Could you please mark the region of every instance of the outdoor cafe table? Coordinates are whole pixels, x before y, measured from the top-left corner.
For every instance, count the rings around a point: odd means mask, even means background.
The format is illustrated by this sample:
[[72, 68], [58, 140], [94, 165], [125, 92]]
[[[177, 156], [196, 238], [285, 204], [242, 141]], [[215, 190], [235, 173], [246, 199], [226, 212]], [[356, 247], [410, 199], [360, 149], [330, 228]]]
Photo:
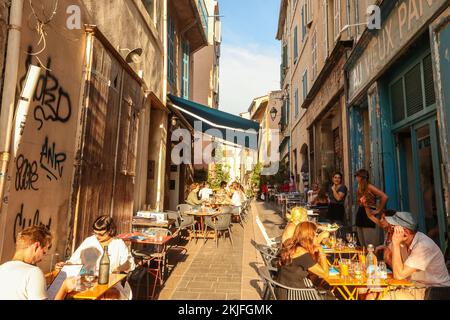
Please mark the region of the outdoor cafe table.
[[[107, 291], [113, 287], [128, 276], [125, 274], [113, 274], [115, 273], [109, 275], [109, 283], [105, 285], [99, 285], [96, 279], [92, 288], [86, 288], [80, 291], [76, 291], [68, 294], [67, 299], [83, 300], [96, 300], [102, 297]], [[46, 280], [48, 285], [55, 279], [59, 272], [58, 270], [55, 270], [45, 275]]]
[[[216, 216], [220, 214], [220, 212], [210, 208], [203, 208], [203, 207], [197, 210], [192, 210], [185, 212], [189, 215], [191, 215], [195, 217], [199, 217], [200, 221], [201, 234], [203, 238], [204, 238], [208, 237], [205, 231], [204, 220], [205, 217], [212, 217]], [[196, 232], [196, 237], [198, 237], [198, 235]]]
[[340, 258], [342, 258], [342, 255], [346, 255], [349, 259], [354, 260], [358, 260], [359, 258], [359, 254], [363, 254], [363, 250], [360, 248], [353, 248], [345, 247], [341, 249], [335, 248], [324, 248], [324, 252], [327, 256], [328, 257], [332, 255], [332, 259], [328, 259], [329, 266], [333, 265], [337, 265], [339, 261]]
[[108, 290], [127, 277], [127, 274], [113, 274], [115, 273], [109, 275], [109, 283], [105, 285], [101, 285], [97, 283], [97, 280], [92, 288], [88, 288], [82, 291], [73, 294], [69, 294], [70, 298], [78, 300], [94, 300], [98, 299], [104, 295]]
[[359, 300], [359, 289], [367, 289], [369, 293], [378, 293], [378, 299], [382, 299], [391, 288], [396, 287], [404, 287], [413, 286], [413, 283], [407, 280], [396, 280], [392, 278], [392, 274], [390, 272], [387, 279], [376, 279], [374, 283], [369, 283], [368, 279], [364, 276], [360, 279], [356, 279], [350, 275], [344, 279], [339, 274], [334, 276], [329, 276], [328, 278], [324, 279], [328, 284], [331, 288], [331, 291], [334, 295], [336, 291], [340, 293], [344, 300]]

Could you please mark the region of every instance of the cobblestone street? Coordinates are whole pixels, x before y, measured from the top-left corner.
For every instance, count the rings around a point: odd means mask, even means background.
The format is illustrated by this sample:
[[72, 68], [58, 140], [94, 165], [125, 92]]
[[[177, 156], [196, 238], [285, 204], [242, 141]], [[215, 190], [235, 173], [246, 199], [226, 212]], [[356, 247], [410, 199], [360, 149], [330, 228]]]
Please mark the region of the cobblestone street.
[[254, 201], [252, 205], [252, 209], [243, 228], [237, 223], [233, 224], [232, 230], [233, 246], [227, 236], [219, 239], [218, 249], [213, 239], [209, 239], [205, 245], [203, 239], [193, 240], [186, 246], [187, 252], [183, 259], [179, 260], [161, 292], [159, 296], [159, 300], [183, 300], [188, 299], [199, 300], [260, 300], [260, 285], [257, 274], [256, 266], [262, 263], [261, 258], [250, 241], [254, 240], [259, 243], [264, 243], [264, 238], [255, 221], [257, 213], [266, 228], [269, 237], [276, 237], [280, 235], [281, 231], [278, 226], [283, 222], [271, 205]]

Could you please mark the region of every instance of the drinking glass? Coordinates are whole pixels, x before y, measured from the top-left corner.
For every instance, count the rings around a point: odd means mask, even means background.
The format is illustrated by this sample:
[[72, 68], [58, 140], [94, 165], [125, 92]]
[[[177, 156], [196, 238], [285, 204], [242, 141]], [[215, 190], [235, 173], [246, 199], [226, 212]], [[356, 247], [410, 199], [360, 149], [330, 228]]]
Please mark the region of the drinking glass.
[[378, 269], [379, 275], [381, 279], [387, 279], [387, 267], [385, 262], [384, 261], [380, 261], [378, 267]]
[[329, 239], [331, 249], [332, 248], [334, 248], [336, 244], [336, 236], [333, 234], [332, 234]]
[[361, 263], [360, 263], [357, 261], [353, 263], [353, 270], [355, 278], [355, 279], [359, 279], [358, 280], [362, 278], [362, 271], [363, 271]]
[[93, 266], [86, 266], [85, 269], [85, 279], [87, 282], [87, 287], [89, 288], [93, 287], [93, 283], [96, 277], [96, 265], [91, 265]]
[[349, 276], [349, 265], [347, 259], [341, 259], [340, 262], [340, 270], [342, 279], [347, 280]]
[[347, 243], [350, 244], [352, 242], [352, 238], [353, 238], [351, 233], [347, 233], [346, 236]]

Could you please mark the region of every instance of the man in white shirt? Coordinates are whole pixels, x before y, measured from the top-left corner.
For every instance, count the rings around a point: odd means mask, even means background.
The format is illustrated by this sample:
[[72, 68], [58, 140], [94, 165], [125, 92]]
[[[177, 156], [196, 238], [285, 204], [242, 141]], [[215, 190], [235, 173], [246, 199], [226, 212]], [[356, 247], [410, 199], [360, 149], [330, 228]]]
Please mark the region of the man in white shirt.
[[[408, 300], [419, 300], [424, 299], [426, 287], [435, 286], [450, 286], [450, 277], [446, 267], [444, 257], [439, 247], [435, 244], [433, 240], [421, 232], [417, 232], [417, 223], [413, 215], [407, 212], [397, 212], [394, 216], [386, 217], [386, 221], [395, 229], [392, 238], [392, 246], [391, 259], [394, 278], [400, 280], [407, 279], [411, 281], [415, 284], [414, 288], [390, 291], [385, 299]], [[407, 254], [402, 255], [402, 251], [406, 248]]]
[[210, 185], [206, 182], [203, 184], [203, 188], [200, 190], [199, 195], [201, 201], [205, 201], [209, 200], [211, 195], [213, 195], [213, 191], [214, 190], [210, 189]]
[[[44, 274], [40, 268], [36, 266], [51, 247], [52, 236], [49, 230], [43, 226], [33, 226], [23, 230], [18, 234], [16, 244], [16, 251], [12, 260], [0, 265], [0, 300], [41, 300], [48, 299], [46, 287], [46, 282]], [[55, 300], [61, 300], [65, 298], [66, 294], [74, 290], [76, 286], [76, 278], [67, 278], [55, 296]]]

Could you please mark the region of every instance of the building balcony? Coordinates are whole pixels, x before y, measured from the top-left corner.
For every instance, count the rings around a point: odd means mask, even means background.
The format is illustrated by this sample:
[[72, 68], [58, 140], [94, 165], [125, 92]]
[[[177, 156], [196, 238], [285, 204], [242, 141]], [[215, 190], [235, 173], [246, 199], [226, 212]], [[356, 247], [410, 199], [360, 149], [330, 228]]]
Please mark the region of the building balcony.
[[185, 39], [189, 41], [191, 54], [208, 45], [208, 13], [205, 5], [204, 0], [169, 0], [169, 11], [175, 12], [178, 22], [180, 32]]

